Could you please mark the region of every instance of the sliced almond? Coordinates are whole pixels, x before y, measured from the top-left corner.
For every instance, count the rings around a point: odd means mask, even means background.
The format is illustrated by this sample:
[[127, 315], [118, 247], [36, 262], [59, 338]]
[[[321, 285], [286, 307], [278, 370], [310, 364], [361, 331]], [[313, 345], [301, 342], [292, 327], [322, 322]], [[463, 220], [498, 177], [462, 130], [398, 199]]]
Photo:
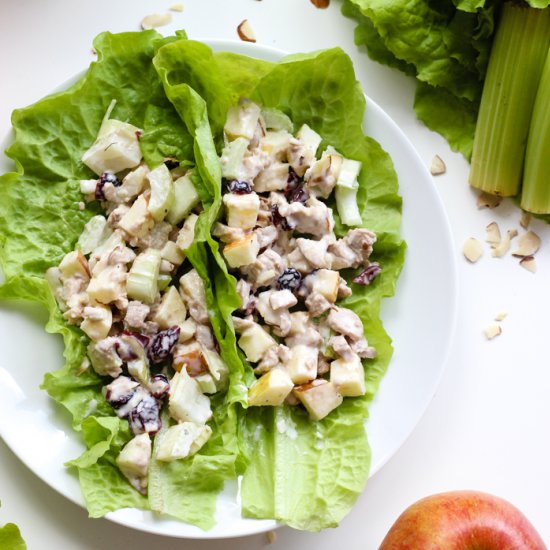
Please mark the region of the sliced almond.
[[532, 231], [528, 231], [519, 237], [518, 248], [514, 251], [512, 253], [513, 256], [520, 257], [532, 256], [537, 252], [539, 248], [541, 243], [541, 239], [537, 234]]
[[466, 240], [463, 247], [463, 253], [465, 257], [469, 262], [474, 263], [480, 259], [483, 254], [483, 248], [480, 242], [476, 238], [471, 237]]
[[248, 20], [246, 18], [238, 25], [237, 30], [238, 35], [241, 40], [249, 42], [256, 42], [256, 38], [252, 28]]
[[529, 212], [523, 211], [522, 212], [521, 217], [519, 222], [521, 227], [525, 229], [527, 229], [531, 221], [532, 217], [532, 216]]
[[328, 8], [329, 4], [330, 4], [330, 0], [310, 0], [311, 3], [316, 7], [320, 9], [324, 9]]
[[495, 208], [501, 203], [502, 197], [497, 195], [493, 195], [485, 192], [481, 192], [478, 196], [477, 201], [477, 207], [480, 208], [491, 208], [489, 209]]
[[184, 10], [184, 5], [181, 3], [178, 3], [171, 5], [169, 9], [174, 12], [183, 12]]
[[490, 222], [486, 227], [486, 240], [493, 248], [499, 245], [501, 241], [501, 236], [500, 229], [497, 222]]
[[443, 160], [437, 155], [435, 155], [431, 163], [430, 171], [432, 175], [440, 175], [445, 173], [446, 171], [446, 166]]
[[512, 229], [507, 231], [506, 236], [502, 239], [498, 245], [493, 248], [492, 253], [492, 257], [502, 257], [509, 250], [512, 239], [517, 236], [518, 233], [516, 229]]
[[529, 271], [533, 273], [536, 273], [537, 269], [536, 259], [532, 256], [526, 256], [521, 259], [519, 263], [520, 265]]
[[499, 324], [495, 323], [491, 323], [491, 324], [487, 326], [484, 330], [484, 333], [487, 339], [491, 340], [502, 333], [502, 328]]
[[268, 542], [268, 544], [272, 544], [276, 542], [277, 538], [277, 536], [276, 532], [271, 530], [266, 533], [266, 537]]
[[497, 314], [495, 317], [495, 321], [501, 321], [509, 314], [505, 311], [502, 311], [498, 313]]
[[172, 15], [167, 13], [165, 14], [153, 14], [145, 16], [141, 22], [141, 28], [145, 30], [155, 28], [169, 24], [172, 20]]

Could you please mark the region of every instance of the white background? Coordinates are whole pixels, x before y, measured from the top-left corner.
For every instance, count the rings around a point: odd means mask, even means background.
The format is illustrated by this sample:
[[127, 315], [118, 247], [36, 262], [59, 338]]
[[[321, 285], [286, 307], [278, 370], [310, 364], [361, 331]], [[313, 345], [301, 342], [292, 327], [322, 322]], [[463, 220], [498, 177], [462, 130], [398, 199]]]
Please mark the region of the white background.
[[[392, 459], [369, 481], [363, 495], [339, 528], [313, 535], [280, 528], [272, 548], [324, 550], [342, 545], [349, 549], [375, 549], [397, 516], [412, 502], [431, 493], [456, 489], [480, 489], [507, 498], [524, 512], [550, 545], [550, 405], [549, 316], [550, 228], [539, 221], [530, 225], [544, 240], [537, 257], [538, 273], [532, 274], [521, 268], [514, 257], [491, 258], [488, 249], [477, 265], [468, 264], [461, 255], [462, 243], [471, 235], [483, 240], [487, 223], [495, 219], [503, 230], [518, 226], [520, 211], [507, 201], [496, 210], [476, 209], [476, 195], [467, 185], [468, 166], [462, 157], [450, 151], [444, 140], [418, 123], [412, 110], [414, 83], [399, 73], [371, 62], [353, 43], [354, 23], [339, 14], [340, 3], [333, 0], [329, 10], [318, 10], [307, 0], [184, 0], [185, 12], [173, 14], [173, 23], [159, 30], [166, 34], [183, 27], [193, 39], [237, 39], [236, 28], [241, 19], [248, 18], [260, 43], [293, 52], [340, 46], [352, 57], [358, 77], [367, 93], [398, 123], [428, 166], [436, 153], [446, 161], [448, 173], [435, 179], [454, 231], [454, 252], [458, 260], [460, 288], [458, 326], [447, 366], [436, 396], [414, 432]], [[167, 11], [172, 0], [16, 0], [0, 0], [0, 137], [9, 131], [11, 110], [35, 101], [86, 67], [92, 61], [91, 42], [98, 32], [137, 30], [144, 14]], [[258, 549], [268, 544], [265, 535], [222, 541], [183, 541], [133, 531], [104, 520], [89, 520], [85, 511], [59, 495], [31, 473], [0, 440], [0, 523], [17, 522], [31, 550], [76, 549], [201, 549]], [[503, 335], [487, 342], [482, 330], [501, 310], [509, 313], [502, 323]]]

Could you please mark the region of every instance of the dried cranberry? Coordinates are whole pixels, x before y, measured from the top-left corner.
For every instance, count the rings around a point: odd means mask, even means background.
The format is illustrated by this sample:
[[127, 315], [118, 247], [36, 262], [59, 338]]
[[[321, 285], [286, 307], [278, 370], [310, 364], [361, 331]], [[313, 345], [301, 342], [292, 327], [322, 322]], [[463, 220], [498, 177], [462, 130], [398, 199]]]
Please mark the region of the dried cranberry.
[[140, 140], [143, 133], [142, 131], [138, 130], [135, 133], [136, 139], [139, 141]]
[[163, 160], [164, 164], [168, 169], [168, 170], [172, 170], [178, 167], [179, 167], [180, 164], [178, 160], [174, 158], [167, 158]]
[[123, 184], [114, 173], [106, 171], [100, 177], [96, 185], [95, 194], [95, 198], [98, 200], [104, 200], [105, 198], [103, 191], [104, 184], [111, 183], [115, 188]]
[[278, 285], [279, 289], [287, 289], [293, 291], [299, 288], [301, 281], [301, 274], [296, 269], [292, 268], [286, 268], [281, 276], [277, 280]]
[[236, 194], [249, 194], [252, 192], [252, 188], [249, 182], [238, 180], [233, 180], [229, 182], [228, 187], [230, 192]]
[[382, 271], [380, 267], [377, 263], [372, 263], [367, 267], [357, 276], [353, 280], [354, 283], [366, 286], [370, 284]]
[[288, 222], [285, 217], [281, 216], [277, 203], [271, 207], [272, 222], [276, 227], [280, 226], [283, 231], [289, 231], [293, 229]]
[[152, 376], [149, 385], [149, 390], [154, 397], [158, 399], [162, 398], [169, 392], [170, 386], [169, 382], [167, 378], [164, 374], [160, 373]]
[[128, 420], [130, 428], [135, 435], [143, 433], [148, 433], [152, 435], [156, 434], [161, 428], [160, 412], [158, 404], [154, 397], [146, 393], [143, 398], [138, 404], [130, 413]]
[[117, 354], [124, 362], [128, 362], [134, 360], [138, 358], [137, 354], [131, 349], [130, 345], [122, 340], [118, 340], [115, 345], [115, 347]]
[[157, 364], [169, 358], [179, 338], [180, 330], [179, 326], [174, 326], [156, 334], [153, 338], [148, 348], [148, 355], [151, 363]]
[[113, 393], [111, 390], [107, 390], [105, 397], [107, 401], [114, 409], [118, 409], [127, 404], [136, 392], [135, 388], [133, 388], [127, 393], [117, 393], [115, 398], [113, 395]]
[[289, 174], [287, 180], [287, 185], [284, 193], [286, 199], [290, 202], [300, 202], [304, 203], [309, 197], [309, 195], [306, 190], [304, 186], [304, 182], [303, 178], [300, 178], [292, 168], [289, 168]]

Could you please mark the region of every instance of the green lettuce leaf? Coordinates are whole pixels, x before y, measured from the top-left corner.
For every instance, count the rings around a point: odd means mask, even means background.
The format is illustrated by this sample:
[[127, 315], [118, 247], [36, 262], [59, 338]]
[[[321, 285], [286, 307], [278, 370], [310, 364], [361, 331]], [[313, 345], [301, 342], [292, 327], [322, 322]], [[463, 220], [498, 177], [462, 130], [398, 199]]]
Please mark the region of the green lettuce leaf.
[[7, 550], [26, 550], [27, 546], [22, 537], [19, 529], [14, 523], [8, 523], [1, 527], [0, 528], [0, 548]]

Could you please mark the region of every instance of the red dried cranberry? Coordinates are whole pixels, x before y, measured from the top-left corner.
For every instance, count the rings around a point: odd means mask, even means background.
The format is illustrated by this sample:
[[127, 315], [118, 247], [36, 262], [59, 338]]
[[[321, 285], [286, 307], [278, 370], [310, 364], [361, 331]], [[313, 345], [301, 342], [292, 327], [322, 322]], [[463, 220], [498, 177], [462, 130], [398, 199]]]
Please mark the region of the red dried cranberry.
[[286, 218], [281, 215], [277, 203], [271, 207], [272, 222], [275, 226], [280, 228], [284, 231], [288, 231], [292, 230], [292, 228], [286, 219]]
[[281, 276], [277, 280], [278, 285], [279, 289], [287, 289], [293, 291], [299, 288], [301, 281], [301, 275], [297, 269], [291, 268], [286, 268]]
[[158, 404], [154, 397], [149, 394], [145, 394], [143, 399], [138, 404], [130, 413], [128, 418], [129, 426], [135, 436], [142, 433], [148, 433], [152, 435], [156, 434], [161, 428], [160, 412]]
[[117, 397], [113, 396], [113, 392], [111, 390], [107, 390], [105, 397], [108, 403], [115, 409], [119, 409], [124, 405], [128, 403], [135, 393], [135, 388], [133, 388], [126, 393], [117, 393], [116, 396]]
[[286, 199], [290, 202], [300, 202], [304, 203], [309, 197], [309, 195], [304, 187], [304, 182], [303, 178], [299, 177], [294, 170], [290, 166], [289, 170], [289, 174], [287, 180], [287, 185], [284, 194]]
[[252, 188], [249, 182], [238, 180], [233, 180], [229, 182], [228, 187], [230, 192], [236, 194], [249, 194], [252, 192]]
[[381, 272], [380, 266], [376, 263], [372, 263], [366, 268], [357, 276], [353, 280], [354, 283], [366, 286], [370, 284]]
[[98, 200], [104, 200], [105, 198], [103, 191], [103, 188], [106, 183], [111, 183], [115, 188], [123, 184], [113, 172], [105, 171], [100, 177], [96, 185], [95, 194], [95, 198]]
[[160, 363], [168, 359], [171, 355], [174, 348], [178, 341], [180, 332], [180, 326], [174, 326], [156, 334], [153, 338], [148, 348], [148, 354], [150, 362], [154, 364]]

